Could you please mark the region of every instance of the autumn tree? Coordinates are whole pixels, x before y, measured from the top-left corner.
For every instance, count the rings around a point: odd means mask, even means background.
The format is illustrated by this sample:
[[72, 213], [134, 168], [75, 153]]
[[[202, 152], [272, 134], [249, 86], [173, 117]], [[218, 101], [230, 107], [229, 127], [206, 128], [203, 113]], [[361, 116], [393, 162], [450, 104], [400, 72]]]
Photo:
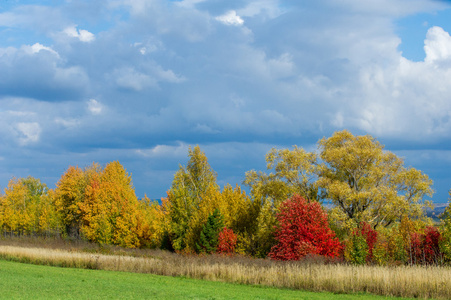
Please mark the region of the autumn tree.
[[138, 221], [143, 218], [140, 216], [139, 205], [132, 182], [131, 176], [119, 162], [115, 161], [110, 163], [99, 173], [92, 175], [86, 188], [84, 201], [78, 204], [81, 215], [81, 231], [88, 240], [102, 244], [113, 244], [125, 247], [132, 248], [139, 247], [140, 243], [141, 227], [138, 226]]
[[255, 232], [253, 234], [253, 241], [254, 255], [262, 257], [265, 257], [275, 242], [273, 238], [274, 228], [277, 222], [276, 217], [280, 203], [296, 194], [312, 200], [319, 200], [320, 196], [315, 183], [316, 179], [316, 173], [317, 155], [312, 152], [308, 152], [301, 148], [294, 146], [293, 150], [285, 149], [278, 150], [274, 148], [266, 155], [267, 169], [270, 173], [258, 172], [254, 170], [246, 172], [244, 184], [250, 188], [252, 198], [257, 215], [256, 219], [257, 223]]
[[50, 226], [58, 227], [58, 220], [55, 214], [55, 211], [52, 206], [52, 200], [47, 186], [38, 179], [30, 177], [18, 179], [14, 178], [9, 181], [8, 186], [5, 190], [5, 194], [0, 199], [0, 213], [2, 226], [4, 230], [17, 234], [39, 234], [46, 230], [50, 230]]
[[169, 233], [173, 248], [176, 250], [182, 250], [188, 247], [186, 236], [189, 229], [191, 220], [199, 208], [206, 198], [207, 191], [211, 194], [219, 191], [219, 187], [216, 182], [216, 174], [209, 164], [205, 153], [201, 151], [199, 145], [191, 149], [190, 147], [188, 155], [189, 157], [188, 165], [185, 167], [180, 166], [179, 170], [175, 173], [171, 188], [168, 192], [168, 199], [170, 203], [170, 213], [169, 211], [170, 224]]
[[431, 188], [432, 182], [427, 175], [416, 169], [405, 167], [403, 160], [391, 152], [384, 150], [382, 145], [371, 136], [355, 136], [345, 130], [333, 134], [330, 138], [323, 138], [318, 142], [320, 155], [322, 162], [318, 170], [318, 185], [326, 192], [326, 196], [340, 209], [347, 219], [353, 220], [357, 225], [362, 221], [370, 223], [373, 227], [389, 225], [405, 216], [412, 217], [423, 217], [424, 198], [432, 195], [433, 191]]
[[63, 225], [65, 226], [65, 233], [70, 236], [79, 236], [81, 224], [81, 216], [80, 205], [85, 199], [87, 187], [93, 177], [97, 177], [101, 169], [100, 165], [92, 163], [92, 165], [84, 169], [78, 167], [70, 166], [62, 176], [58, 182], [54, 193], [56, 209], [61, 216]]
[[365, 222], [361, 222], [358, 227], [359, 228], [354, 229], [350, 237], [345, 244], [345, 258], [349, 261], [355, 264], [363, 264], [366, 262], [371, 262], [373, 259], [373, 253], [374, 247], [377, 241], [378, 234], [369, 224]]
[[296, 194], [311, 200], [315, 200], [319, 197], [317, 188], [315, 184], [316, 178], [316, 169], [317, 155], [312, 152], [308, 152], [301, 148], [294, 146], [293, 150], [285, 149], [278, 150], [274, 148], [266, 155], [267, 169], [273, 171], [268, 174], [263, 172], [250, 171], [246, 172], [244, 184], [250, 187], [253, 198], [262, 201], [269, 199], [276, 205]]
[[329, 226], [326, 214], [318, 202], [309, 202], [296, 194], [281, 204], [280, 211], [277, 215], [278, 225], [275, 233], [276, 245], [272, 247], [269, 257], [276, 260], [298, 260], [308, 254], [312, 254], [331, 257], [337, 257], [342, 246]]
[[139, 235], [139, 239], [141, 247], [156, 248], [162, 248], [165, 236], [168, 230], [169, 225], [167, 203], [167, 199], [163, 199], [161, 205], [156, 201], [152, 201], [146, 196], [139, 201], [139, 211], [137, 223]]

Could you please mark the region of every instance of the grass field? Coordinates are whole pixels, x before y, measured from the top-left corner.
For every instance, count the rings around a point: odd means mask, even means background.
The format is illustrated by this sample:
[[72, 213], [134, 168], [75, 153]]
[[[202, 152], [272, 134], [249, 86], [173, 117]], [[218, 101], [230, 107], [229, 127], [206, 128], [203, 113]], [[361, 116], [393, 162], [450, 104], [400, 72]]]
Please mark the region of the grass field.
[[[289, 293], [301, 290], [315, 292], [329, 292], [337, 294], [346, 294], [367, 293], [376, 295], [426, 299], [451, 299], [451, 268], [431, 266], [397, 266], [385, 267], [365, 265], [357, 266], [312, 259], [296, 262], [284, 262], [238, 256], [226, 257], [218, 255], [181, 255], [162, 250], [140, 249], [126, 249], [115, 247], [104, 248], [84, 243], [70, 243], [48, 240], [20, 239], [0, 239], [0, 259], [17, 262], [60, 267], [161, 275], [172, 277], [198, 279], [220, 283], [224, 282], [252, 286], [265, 286], [269, 289], [274, 288], [286, 288]], [[303, 299], [319, 299], [312, 296]], [[215, 286], [214, 282], [204, 284]], [[193, 298], [209, 297], [206, 295]], [[167, 296], [172, 299], [177, 296]], [[229, 299], [231, 294], [226, 294]], [[277, 299], [283, 297], [278, 295]]]
[[345, 300], [370, 300], [387, 299], [384, 297], [361, 294], [351, 295], [324, 293], [318, 293], [244, 285], [205, 281], [185, 278], [121, 272], [40, 266], [0, 260], [0, 298], [5, 299], [98, 299], [227, 299], [301, 299], [318, 300], [322, 299]]

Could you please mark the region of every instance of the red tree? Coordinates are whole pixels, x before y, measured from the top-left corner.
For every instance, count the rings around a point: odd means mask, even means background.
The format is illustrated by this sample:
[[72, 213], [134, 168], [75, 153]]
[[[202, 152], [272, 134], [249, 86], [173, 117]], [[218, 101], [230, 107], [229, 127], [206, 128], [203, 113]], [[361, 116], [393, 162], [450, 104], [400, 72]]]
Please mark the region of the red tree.
[[235, 250], [236, 245], [237, 241], [237, 237], [234, 233], [232, 229], [227, 229], [229, 228], [224, 227], [222, 231], [219, 234], [218, 239], [218, 243], [217, 252], [221, 254], [232, 254]]
[[271, 248], [271, 252], [267, 255], [272, 259], [279, 260], [298, 260], [308, 254], [314, 254], [324, 256], [334, 257], [338, 256], [341, 248], [341, 244], [335, 236], [335, 233], [330, 229], [326, 214], [318, 202], [309, 202], [297, 195], [281, 203], [280, 211], [277, 215], [277, 219], [279, 224], [276, 228], [275, 238], [278, 243]]

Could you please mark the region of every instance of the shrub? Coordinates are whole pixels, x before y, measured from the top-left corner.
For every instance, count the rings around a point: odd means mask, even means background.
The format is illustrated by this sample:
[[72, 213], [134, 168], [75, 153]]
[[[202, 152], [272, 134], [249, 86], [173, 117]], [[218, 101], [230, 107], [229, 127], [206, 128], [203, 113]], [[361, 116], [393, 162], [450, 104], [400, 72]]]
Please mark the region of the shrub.
[[219, 233], [218, 238], [218, 245], [217, 252], [221, 254], [229, 254], [234, 253], [237, 242], [237, 237], [234, 233], [232, 229], [227, 229], [229, 228], [224, 227], [222, 231]]
[[[442, 237], [440, 243], [440, 249], [446, 262], [451, 262], [451, 204], [449, 204], [444, 213], [441, 217], [442, 217], [442, 221], [441, 228]], [[450, 199], [451, 197], [451, 189], [450, 191]]]
[[437, 228], [429, 226], [425, 228], [425, 233], [412, 233], [411, 238], [411, 243], [410, 245], [412, 258], [411, 259], [411, 263], [422, 264], [438, 264], [442, 259], [442, 254], [440, 248], [441, 235]]
[[278, 260], [298, 260], [304, 257], [308, 254], [314, 254], [324, 256], [334, 257], [338, 256], [341, 246], [333, 231], [330, 229], [326, 214], [323, 210], [318, 202], [309, 202], [297, 195], [296, 195], [283, 202], [280, 206], [280, 210], [276, 217], [278, 222], [275, 233], [276, 245], [272, 247], [268, 256], [273, 259]]
[[397, 264], [405, 264], [408, 260], [408, 254], [406, 250], [406, 243], [404, 238], [400, 232], [399, 228], [395, 227], [393, 227], [390, 231], [388, 235], [388, 249], [389, 259], [392, 263]]
[[388, 254], [388, 244], [387, 240], [385, 236], [381, 234], [379, 234], [376, 242], [373, 249], [372, 254], [372, 260], [375, 264], [380, 265], [386, 265], [388, 262], [389, 257]]
[[367, 255], [365, 258], [367, 262], [368, 262], [372, 261], [373, 257], [373, 252], [374, 244], [375, 246], [377, 240], [378, 234], [371, 226], [370, 224], [365, 222], [361, 222], [358, 228], [354, 231], [354, 235], [358, 235], [362, 236], [365, 240], [367, 245], [368, 251]]
[[369, 253], [369, 249], [368, 245], [364, 236], [360, 234], [353, 234], [350, 239], [346, 245], [346, 250], [345, 255], [348, 261], [349, 261], [354, 264], [361, 265], [365, 264], [366, 260], [367, 257]]

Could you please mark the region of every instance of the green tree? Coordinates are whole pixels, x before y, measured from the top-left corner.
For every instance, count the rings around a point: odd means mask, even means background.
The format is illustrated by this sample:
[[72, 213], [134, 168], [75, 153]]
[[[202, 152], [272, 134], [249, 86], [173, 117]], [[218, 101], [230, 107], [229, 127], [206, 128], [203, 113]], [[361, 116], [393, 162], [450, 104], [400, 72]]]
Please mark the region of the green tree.
[[418, 218], [424, 217], [424, 204], [429, 205], [429, 202], [424, 202], [425, 196], [432, 196], [433, 190], [431, 189], [432, 181], [420, 171], [413, 168], [406, 168], [402, 159], [391, 152], [382, 150], [384, 147], [371, 136], [355, 136], [345, 130], [333, 134], [331, 138], [324, 138], [319, 141], [319, 151], [322, 162], [318, 170], [318, 185], [326, 192], [326, 196], [340, 209], [347, 219], [353, 220], [357, 224], [363, 221], [370, 223], [375, 227], [380, 226], [388, 226], [394, 222], [399, 221], [404, 216]]
[[220, 212], [219, 209], [215, 209], [213, 213], [208, 217], [207, 221], [204, 225], [202, 230], [200, 234], [200, 238], [199, 242], [196, 246], [198, 252], [213, 253], [217, 251], [219, 233], [223, 230], [224, 226], [223, 217]]
[[191, 220], [200, 207], [205, 198], [205, 194], [211, 194], [211, 189], [216, 190], [220, 190], [216, 182], [216, 174], [209, 164], [205, 153], [201, 151], [199, 145], [193, 149], [189, 148], [189, 159], [187, 167], [180, 166], [179, 170], [175, 173], [171, 188], [168, 192], [170, 225], [169, 233], [173, 248], [176, 250], [182, 250], [188, 247], [186, 236], [189, 229]]

